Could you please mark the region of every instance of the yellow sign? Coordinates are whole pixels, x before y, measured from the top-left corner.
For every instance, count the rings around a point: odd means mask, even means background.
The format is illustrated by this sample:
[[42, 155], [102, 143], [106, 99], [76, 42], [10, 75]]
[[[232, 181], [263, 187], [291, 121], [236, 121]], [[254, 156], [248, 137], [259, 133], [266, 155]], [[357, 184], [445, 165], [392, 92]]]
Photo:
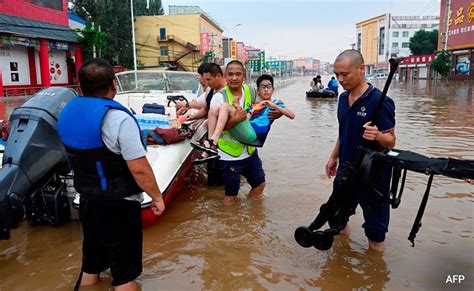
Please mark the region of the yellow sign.
[[457, 11], [457, 15], [455, 21], [455, 25], [462, 24], [464, 20], [463, 9], [463, 7], [460, 7]]
[[474, 19], [474, 2], [471, 2], [471, 3], [468, 9], [467, 10], [468, 22], [471, 23]]
[[237, 57], [237, 42], [235, 41], [231, 41], [231, 57], [232, 59], [236, 59]]

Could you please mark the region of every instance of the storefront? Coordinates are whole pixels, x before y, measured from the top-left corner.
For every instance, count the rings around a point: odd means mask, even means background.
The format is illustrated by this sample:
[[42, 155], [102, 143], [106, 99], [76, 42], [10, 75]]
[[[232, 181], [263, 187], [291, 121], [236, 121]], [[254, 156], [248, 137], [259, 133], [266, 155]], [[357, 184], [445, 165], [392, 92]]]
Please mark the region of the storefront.
[[39, 21], [0, 13], [0, 96], [32, 95], [43, 88], [51, 86], [72, 86], [76, 84], [75, 73], [78, 67], [82, 62], [82, 53], [77, 41], [77, 34], [67, 26]]
[[[460, 80], [465, 79], [474, 79], [474, 2], [471, 0], [452, 0], [448, 14], [447, 37], [446, 43], [443, 42], [443, 35], [441, 34], [438, 47], [438, 51], [445, 48], [452, 53], [452, 68], [449, 79], [456, 79]], [[441, 1], [440, 27], [442, 28], [446, 27], [443, 22], [446, 9], [446, 0]]]
[[434, 79], [435, 75], [434, 71], [430, 67], [430, 62], [435, 59], [435, 54], [430, 54], [428, 55], [421, 55], [404, 57], [402, 61], [399, 66], [399, 79], [405, 81], [420, 79]]

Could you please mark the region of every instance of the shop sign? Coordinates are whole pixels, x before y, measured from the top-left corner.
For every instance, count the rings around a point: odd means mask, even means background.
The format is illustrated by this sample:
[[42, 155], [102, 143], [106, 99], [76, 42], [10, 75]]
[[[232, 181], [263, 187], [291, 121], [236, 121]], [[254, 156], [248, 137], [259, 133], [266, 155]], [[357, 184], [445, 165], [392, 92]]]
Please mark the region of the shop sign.
[[201, 33], [200, 36], [200, 54], [203, 55], [209, 50], [209, 34], [207, 33]]
[[249, 61], [250, 63], [250, 67], [253, 72], [257, 72], [261, 71], [262, 67], [261, 69], [261, 64], [262, 64], [260, 60], [251, 60]]
[[[447, 46], [449, 50], [465, 48], [474, 46], [474, 1], [470, 0], [459, 0], [457, 1], [452, 1], [448, 15], [447, 31], [448, 37]], [[443, 28], [445, 27], [443, 22], [445, 13], [446, 3], [447, 0], [443, 0], [441, 4], [441, 18], [440, 27]]]
[[237, 57], [237, 42], [233, 40], [232, 42], [231, 40], [231, 58], [235, 60]]
[[435, 57], [435, 54], [430, 54], [428, 55], [424, 55], [410, 56], [404, 57], [400, 65], [404, 65], [421, 64], [426, 64], [431, 63], [432, 59], [433, 61]]
[[55, 41], [51, 41], [49, 42], [49, 46], [51, 49], [60, 50], [69, 50], [71, 49], [69, 43], [65, 42]]
[[16, 36], [8, 36], [4, 38], [4, 43], [10, 45], [17, 45], [22, 46], [33, 47], [37, 45], [37, 42], [34, 40], [29, 38]]
[[260, 60], [260, 50], [247, 50], [247, 59], [250, 60]]

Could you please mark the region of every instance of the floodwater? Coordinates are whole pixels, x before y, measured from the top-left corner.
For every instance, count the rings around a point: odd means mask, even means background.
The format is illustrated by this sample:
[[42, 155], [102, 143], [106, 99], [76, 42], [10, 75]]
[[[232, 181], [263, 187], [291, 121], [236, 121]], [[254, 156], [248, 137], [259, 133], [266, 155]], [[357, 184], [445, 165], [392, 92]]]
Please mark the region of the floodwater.
[[[267, 185], [263, 199], [251, 200], [242, 195], [250, 189], [244, 182], [239, 201], [234, 207], [223, 207], [223, 187], [206, 187], [203, 170], [195, 167], [187, 176], [186, 183], [155, 226], [144, 229], [144, 271], [139, 280], [143, 290], [367, 290], [474, 290], [474, 255], [473, 244], [474, 186], [463, 181], [436, 176], [420, 230], [413, 249], [407, 238], [420, 203], [428, 177], [421, 174], [409, 173], [400, 209], [392, 210], [390, 227], [386, 242], [386, 250], [383, 254], [367, 251], [367, 242], [361, 227], [362, 215], [360, 211], [351, 219], [352, 233], [350, 237], [337, 237], [332, 250], [324, 252], [312, 248], [303, 249], [294, 241], [293, 234], [296, 227], [309, 224], [331, 191], [331, 182], [324, 174], [324, 166], [337, 138], [336, 100], [307, 100], [304, 93], [310, 80], [305, 77], [276, 92], [276, 96], [284, 100], [297, 116], [293, 121], [283, 118], [276, 121], [264, 148], [259, 151], [266, 171]], [[452, 83], [447, 87], [423, 81], [401, 85], [394, 80], [389, 94], [394, 99], [397, 109], [397, 148], [415, 151], [428, 156], [474, 159], [474, 95], [472, 83]], [[0, 241], [0, 290], [72, 290], [80, 269], [81, 247], [81, 232], [77, 220], [58, 227], [40, 226], [33, 227], [23, 222], [19, 229], [13, 230], [10, 241]], [[105, 273], [100, 285], [84, 290], [109, 290], [111, 281], [110, 273]], [[465, 275], [463, 283], [446, 283], [448, 275]], [[18, 104], [13, 100], [3, 99], [9, 113]], [[374, 83], [382, 89], [383, 80]]]

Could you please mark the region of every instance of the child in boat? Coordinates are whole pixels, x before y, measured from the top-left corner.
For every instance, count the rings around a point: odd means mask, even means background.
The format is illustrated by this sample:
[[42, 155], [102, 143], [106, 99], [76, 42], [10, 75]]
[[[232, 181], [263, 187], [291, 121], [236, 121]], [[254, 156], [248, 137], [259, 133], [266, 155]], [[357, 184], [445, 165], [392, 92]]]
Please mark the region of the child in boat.
[[[252, 146], [262, 147], [264, 143], [272, 122], [268, 117], [268, 113], [272, 110], [276, 110], [291, 119], [294, 119], [295, 115], [292, 111], [288, 109], [282, 101], [276, 99], [272, 101], [272, 97], [274, 90], [274, 81], [272, 75], [264, 74], [257, 79], [257, 92], [262, 101], [253, 103], [251, 107], [245, 109], [247, 112], [247, 119], [228, 130], [231, 136], [241, 143]], [[217, 154], [217, 142], [229, 118], [234, 115], [238, 104], [233, 104], [223, 103], [219, 109], [219, 113], [215, 118], [218, 119], [207, 124], [215, 124], [215, 128], [208, 128], [211, 135], [207, 142], [208, 143], [198, 142], [191, 143], [193, 147], [197, 148], [211, 154]]]

